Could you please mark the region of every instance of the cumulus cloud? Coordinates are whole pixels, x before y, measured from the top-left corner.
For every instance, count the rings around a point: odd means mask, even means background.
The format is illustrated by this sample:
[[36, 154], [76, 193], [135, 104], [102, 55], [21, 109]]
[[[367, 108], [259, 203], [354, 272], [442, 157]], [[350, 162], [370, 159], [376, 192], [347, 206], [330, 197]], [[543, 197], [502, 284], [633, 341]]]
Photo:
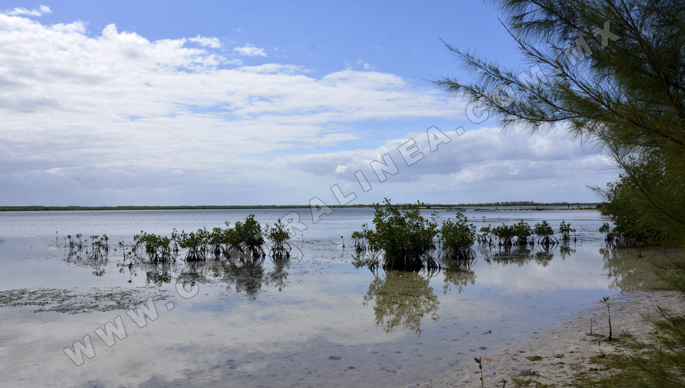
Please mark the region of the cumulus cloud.
[[[365, 136], [354, 129], [356, 123], [381, 120], [397, 120], [438, 117], [449, 119], [459, 118], [453, 102], [437, 90], [414, 86], [396, 75], [369, 71], [343, 70], [315, 78], [308, 69], [292, 64], [265, 63], [257, 66], [243, 66], [239, 60], [221, 56], [219, 39], [203, 37], [151, 41], [135, 33], [118, 30], [113, 23], [94, 36], [86, 35], [84, 23], [47, 25], [24, 17], [0, 14], [0, 86], [0, 111], [4, 118], [0, 134], [0, 184], [3, 199], [34, 198], [33, 203], [47, 203], [39, 194], [51, 186], [52, 200], [62, 191], [69, 202], [76, 198], [71, 190], [80, 190], [85, 198], [107, 192], [110, 198], [129, 195], [133, 199], [136, 188], [149, 187], [151, 198], [160, 198], [156, 190], [181, 190], [188, 196], [197, 186], [214, 187], [237, 196], [233, 202], [257, 199], [274, 202], [274, 195], [266, 191], [277, 182], [291, 190], [306, 190], [280, 167], [269, 162], [268, 153], [333, 145]], [[255, 195], [238, 187], [248, 181]], [[203, 203], [232, 202], [215, 198]]]
[[204, 46], [212, 48], [220, 48], [221, 44], [218, 38], [213, 38], [203, 37], [199, 35], [197, 37], [193, 38], [188, 38], [188, 41], [196, 43], [202, 46]]
[[[388, 141], [377, 147], [335, 152], [281, 157], [277, 163], [313, 176], [329, 177], [331, 184], [338, 184], [360, 197], [360, 203], [378, 201], [387, 196], [402, 201], [423, 200], [437, 202], [480, 202], [510, 200], [568, 200], [596, 200], [585, 186], [602, 186], [615, 175], [610, 160], [592, 148], [584, 148], [569, 139], [564, 131], [542, 135], [538, 134], [531, 136], [524, 131], [502, 132], [500, 128], [484, 127], [464, 132], [437, 128], [433, 126], [422, 132], [411, 133], [407, 138]], [[362, 187], [365, 180], [373, 190], [369, 193]]]
[[29, 10], [25, 8], [15, 8], [10, 10], [6, 10], [1, 13], [11, 16], [20, 16], [20, 15], [41, 17], [44, 13], [45, 14], [53, 13], [48, 6], [42, 5], [37, 9]]
[[357, 64], [365, 70], [375, 70], [375, 66], [372, 65], [360, 59], [361, 60], [358, 60]]
[[248, 44], [242, 47], [234, 47], [236, 48], [232, 49], [240, 55], [245, 56], [257, 56], [266, 57], [267, 55], [264, 50], [248, 43]]

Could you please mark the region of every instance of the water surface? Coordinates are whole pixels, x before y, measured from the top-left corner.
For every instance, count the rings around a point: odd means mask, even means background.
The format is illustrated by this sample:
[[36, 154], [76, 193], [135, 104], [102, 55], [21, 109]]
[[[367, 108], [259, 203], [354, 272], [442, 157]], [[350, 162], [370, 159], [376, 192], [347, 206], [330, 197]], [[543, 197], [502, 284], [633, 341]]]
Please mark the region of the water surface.
[[[155, 302], [159, 317], [140, 329], [124, 311], [92, 311], [85, 313], [36, 312], [37, 306], [0, 308], [0, 375], [1, 386], [282, 386], [393, 386], [424, 381], [461, 363], [494, 353], [498, 347], [531, 337], [622, 289], [631, 290], [656, 288], [648, 262], [665, 260], [662, 251], [639, 252], [634, 250], [607, 250], [597, 230], [606, 220], [596, 211], [466, 212], [477, 226], [525, 220], [532, 225], [544, 219], [556, 228], [563, 219], [577, 229], [575, 242], [546, 251], [540, 248], [512, 253], [476, 248], [477, 259], [469, 271], [426, 273], [387, 273], [354, 267], [350, 234], [373, 219], [373, 209], [340, 209], [313, 225], [307, 208], [298, 212], [308, 227], [293, 240], [296, 256], [287, 263], [274, 263], [268, 259], [260, 266], [238, 268], [214, 273], [186, 263], [180, 258], [172, 265], [124, 265], [121, 249], [110, 253], [107, 260], [90, 261], [83, 255], [70, 256], [63, 243], [66, 234], [107, 234], [112, 242], [124, 241], [129, 245], [133, 235], [142, 231], [167, 235], [174, 228], [189, 231], [245, 219], [252, 212], [262, 224], [274, 222], [292, 210], [128, 211], [96, 212], [0, 212], [0, 292], [21, 289], [64, 289], [87, 293], [97, 289], [129, 290], [143, 287], [165, 290], [171, 296]], [[77, 367], [62, 350], [89, 334], [96, 356]], [[93, 331], [121, 316], [127, 337], [108, 347]], [[180, 279], [200, 288], [196, 296], [184, 300], [174, 287]], [[443, 219], [454, 213], [440, 212]]]

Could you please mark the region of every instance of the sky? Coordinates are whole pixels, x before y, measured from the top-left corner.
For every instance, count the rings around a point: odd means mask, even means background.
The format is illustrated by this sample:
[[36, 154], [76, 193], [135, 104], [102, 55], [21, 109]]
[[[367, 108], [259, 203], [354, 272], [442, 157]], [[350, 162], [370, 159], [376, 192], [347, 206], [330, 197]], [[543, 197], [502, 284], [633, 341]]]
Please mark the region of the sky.
[[586, 202], [600, 201], [588, 186], [603, 187], [617, 176], [610, 162], [590, 145], [573, 141], [562, 128], [549, 133], [532, 135], [523, 130], [502, 131], [496, 119], [468, 120], [465, 100], [448, 95], [431, 82], [444, 77], [469, 77], [442, 41], [521, 71], [529, 66], [519, 57], [494, 5], [475, 0], [418, 2], [224, 1], [116, 1], [0, 2], [0, 205], [100, 206], [133, 205], [202, 205], [371, 204], [389, 197], [393, 202], [472, 203], [520, 200]]

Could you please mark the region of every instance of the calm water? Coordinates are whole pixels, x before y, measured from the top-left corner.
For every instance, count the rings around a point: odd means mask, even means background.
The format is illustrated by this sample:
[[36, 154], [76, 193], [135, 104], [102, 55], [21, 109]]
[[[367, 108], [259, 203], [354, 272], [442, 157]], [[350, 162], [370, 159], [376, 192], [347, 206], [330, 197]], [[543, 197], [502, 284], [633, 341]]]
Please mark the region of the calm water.
[[[19, 386], [265, 386], [393, 386], [424, 381], [461, 363], [473, 363], [473, 356], [489, 356], [500, 346], [533, 337], [535, 333], [561, 323], [571, 314], [594, 305], [600, 298], [626, 290], [644, 289], [653, 285], [650, 267], [631, 250], [607, 251], [597, 230], [605, 220], [597, 211], [493, 212], [467, 212], [477, 226], [525, 220], [532, 224], [544, 219], [557, 228], [562, 218], [577, 229], [577, 241], [565, 249], [557, 248], [548, 253], [537, 250], [513, 255], [477, 249], [477, 259], [471, 271], [433, 274], [375, 272], [353, 267], [350, 234], [373, 219], [373, 210], [340, 209], [313, 225], [309, 210], [297, 210], [307, 228], [294, 239], [296, 257], [278, 267], [268, 260], [260, 267], [212, 274], [189, 266], [181, 259], [171, 266], [123, 266], [121, 251], [111, 252], [107, 261], [94, 262], [69, 256], [63, 244], [66, 234], [107, 234], [114, 246], [118, 241], [132, 242], [132, 236], [142, 231], [167, 235], [174, 228], [188, 231], [242, 220], [252, 212], [263, 225], [285, 216], [291, 210], [210, 211], [35, 212], [0, 213], [0, 292], [21, 289], [57, 289], [83, 292], [114, 287], [119, 291], [149, 286], [168, 290], [170, 298], [156, 302], [159, 318], [140, 328], [122, 311], [82, 313], [36, 312], [37, 306], [0, 308], [0, 386]], [[89, 334], [96, 356], [77, 367], [62, 350]], [[93, 332], [121, 315], [128, 337], [109, 347]], [[175, 287], [177, 280], [192, 278], [200, 291], [189, 299], [180, 298]], [[643, 255], [658, 261], [658, 253], [646, 251]], [[454, 213], [440, 212], [443, 219]], [[174, 309], [164, 308], [172, 300]]]

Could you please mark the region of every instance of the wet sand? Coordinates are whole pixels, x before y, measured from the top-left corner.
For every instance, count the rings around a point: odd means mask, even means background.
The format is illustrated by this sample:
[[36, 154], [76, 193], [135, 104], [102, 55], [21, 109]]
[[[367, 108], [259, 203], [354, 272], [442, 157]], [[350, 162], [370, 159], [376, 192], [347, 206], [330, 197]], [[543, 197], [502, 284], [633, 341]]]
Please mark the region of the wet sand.
[[[501, 387], [505, 379], [508, 386], [515, 386], [513, 382], [514, 378], [534, 381], [559, 387], [572, 386], [573, 379], [582, 371], [589, 377], [597, 377], [612, 372], [599, 370], [588, 362], [590, 358], [602, 354], [630, 354], [626, 347], [621, 345], [623, 333], [627, 332], [641, 339], [647, 339], [653, 330], [653, 326], [645, 321], [644, 314], [655, 314], [657, 305], [675, 312], [685, 312], [685, 305], [674, 292], [660, 291], [631, 291], [622, 293], [611, 299], [611, 318], [614, 341], [608, 341], [609, 326], [606, 306], [598, 302], [597, 306], [575, 314], [560, 327], [550, 329], [528, 341], [508, 344], [490, 354], [486, 353], [481, 354], [484, 371], [485, 386]], [[462, 365], [451, 371], [428, 381], [421, 381], [404, 386], [413, 388], [418, 384], [422, 387], [481, 387], [480, 374], [475, 360], [472, 364]], [[592, 323], [592, 336], [590, 333]]]

